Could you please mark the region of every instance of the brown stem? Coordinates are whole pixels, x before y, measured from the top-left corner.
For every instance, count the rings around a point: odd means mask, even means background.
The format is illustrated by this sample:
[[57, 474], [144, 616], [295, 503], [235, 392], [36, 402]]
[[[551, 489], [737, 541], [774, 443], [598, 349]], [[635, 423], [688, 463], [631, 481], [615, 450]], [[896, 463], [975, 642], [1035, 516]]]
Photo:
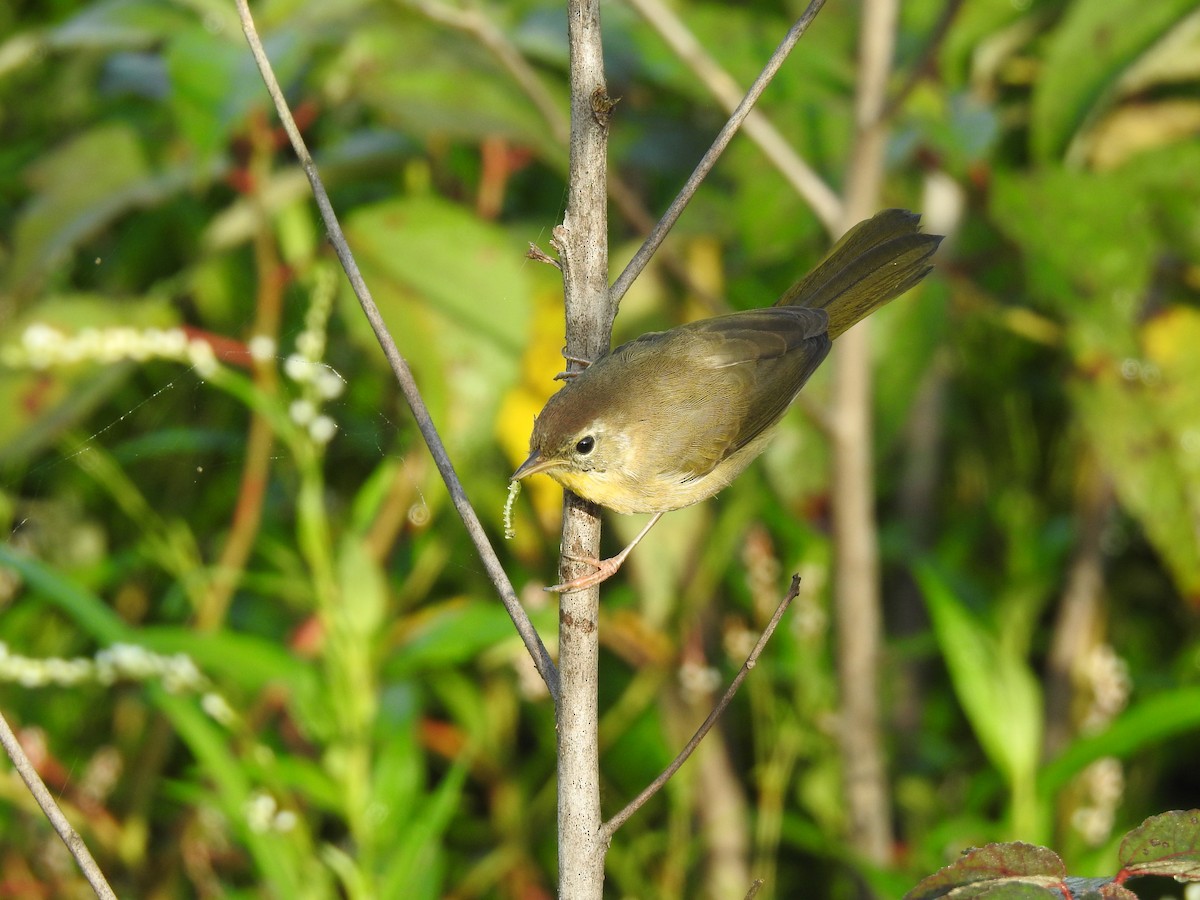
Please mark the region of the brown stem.
[[[213, 576], [197, 610], [195, 624], [199, 631], [215, 631], [223, 623], [232, 597], [251, 554], [260, 525], [274, 442], [274, 432], [267, 418], [259, 412], [252, 412], [245, 447], [245, 455], [234, 514], [227, 537], [213, 569]], [[252, 334], [278, 342], [285, 278], [270, 229], [264, 223], [256, 233], [253, 246], [258, 279], [258, 285]], [[255, 189], [254, 198], [261, 212], [265, 212], [259, 190], [266, 181], [266, 171], [275, 145], [267, 124], [255, 118], [251, 126], [255, 152], [252, 164], [256, 170], [250, 180]], [[277, 368], [274, 362], [256, 360], [252, 361], [256, 389], [272, 396], [277, 390]]]

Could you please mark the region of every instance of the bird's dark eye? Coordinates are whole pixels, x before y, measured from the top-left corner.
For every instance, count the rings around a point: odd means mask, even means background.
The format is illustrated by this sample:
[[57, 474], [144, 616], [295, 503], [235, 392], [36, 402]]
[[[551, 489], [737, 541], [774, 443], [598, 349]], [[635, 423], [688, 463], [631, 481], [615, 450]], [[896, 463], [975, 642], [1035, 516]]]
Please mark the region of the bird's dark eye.
[[595, 439], [590, 434], [580, 439], [575, 446], [576, 452], [582, 455], [587, 455], [594, 449], [595, 443]]

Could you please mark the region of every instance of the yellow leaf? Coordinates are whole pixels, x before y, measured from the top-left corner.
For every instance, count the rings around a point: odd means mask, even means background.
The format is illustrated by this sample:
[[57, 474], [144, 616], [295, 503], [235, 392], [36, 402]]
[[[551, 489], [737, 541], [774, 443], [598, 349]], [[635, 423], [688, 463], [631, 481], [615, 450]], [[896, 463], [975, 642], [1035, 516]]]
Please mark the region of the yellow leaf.
[[[534, 299], [529, 342], [520, 360], [520, 379], [502, 398], [495, 424], [495, 435], [500, 446], [514, 471], [528, 455], [529, 439], [534, 419], [547, 400], [560, 386], [552, 378], [566, 366], [561, 353], [563, 346], [563, 307], [560, 293], [552, 289], [538, 292]], [[534, 476], [523, 482], [523, 488], [529, 492], [540, 523], [547, 531], [556, 529], [561, 516], [561, 488], [547, 476]]]

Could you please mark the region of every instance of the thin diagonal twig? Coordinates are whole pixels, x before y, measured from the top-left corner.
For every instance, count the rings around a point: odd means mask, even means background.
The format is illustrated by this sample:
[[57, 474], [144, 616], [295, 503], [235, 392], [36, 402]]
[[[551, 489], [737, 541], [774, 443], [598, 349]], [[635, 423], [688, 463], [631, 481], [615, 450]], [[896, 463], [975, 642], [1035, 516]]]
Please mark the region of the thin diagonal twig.
[[750, 670], [756, 666], [758, 659], [799, 590], [800, 575], [794, 574], [788, 591], [778, 606], [743, 665], [715, 707], [690, 740], [666, 769], [623, 809], [602, 825], [601, 837], [604, 842], [609, 841], [617, 830], [656, 793], [660, 790], [691, 755], [731, 702]]
[[666, 212], [630, 262], [610, 288], [610, 303], [617, 304], [637, 277], [641, 273], [678, 219], [686, 206], [728, 145], [750, 111], [824, 4], [824, 0], [810, 0], [809, 6], [789, 31], [745, 96]]
[[351, 252], [316, 167], [292, 116], [258, 35], [246, 0], [236, 0], [244, 33], [277, 112], [303, 169], [309, 180], [327, 233], [352, 287], [385, 355], [457, 510], [493, 584], [556, 704], [558, 700], [558, 673], [552, 659], [524, 610], [461, 484], [417, 386], [410, 368], [391, 337]]
[[0, 742], [11, 759], [16, 770], [77, 863], [96, 895], [103, 900], [116, 900], [116, 896], [87, 847], [83, 839], [66, 818], [24, 751], [4, 716], [0, 713]]
[[[805, 199], [828, 230], [832, 231], [838, 226], [841, 215], [841, 199], [797, 153], [761, 110], [751, 109], [744, 122], [743, 130], [801, 197]], [[728, 114], [736, 109], [743, 96], [742, 89], [705, 49], [676, 13], [662, 0], [626, 0], [655, 30], [725, 109]]]

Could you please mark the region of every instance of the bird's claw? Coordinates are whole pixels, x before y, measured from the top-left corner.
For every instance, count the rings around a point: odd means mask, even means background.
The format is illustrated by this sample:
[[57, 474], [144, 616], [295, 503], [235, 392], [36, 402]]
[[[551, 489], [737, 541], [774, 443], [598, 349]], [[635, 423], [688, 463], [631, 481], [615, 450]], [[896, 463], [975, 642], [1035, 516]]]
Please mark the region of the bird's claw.
[[574, 378], [591, 365], [592, 361], [588, 359], [567, 354], [564, 346], [562, 354], [568, 365], [573, 364], [578, 365], [580, 369], [572, 371], [570, 370], [560, 372], [554, 376], [554, 380], [568, 381]]
[[594, 567], [596, 571], [543, 589], [548, 592], [563, 593], [581, 590], [597, 585], [611, 577], [620, 567], [624, 560], [623, 556], [600, 560], [586, 556], [578, 556], [571, 554], [564, 554], [565, 557]]

